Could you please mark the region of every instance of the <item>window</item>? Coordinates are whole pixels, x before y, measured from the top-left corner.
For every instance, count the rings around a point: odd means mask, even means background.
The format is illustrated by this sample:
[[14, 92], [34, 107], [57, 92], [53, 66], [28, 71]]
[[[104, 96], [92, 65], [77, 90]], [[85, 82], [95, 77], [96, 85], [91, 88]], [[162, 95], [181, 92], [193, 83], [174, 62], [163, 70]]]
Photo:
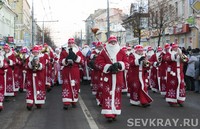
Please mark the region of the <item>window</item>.
[[178, 2], [175, 2], [175, 7], [177, 17], [178, 15]]

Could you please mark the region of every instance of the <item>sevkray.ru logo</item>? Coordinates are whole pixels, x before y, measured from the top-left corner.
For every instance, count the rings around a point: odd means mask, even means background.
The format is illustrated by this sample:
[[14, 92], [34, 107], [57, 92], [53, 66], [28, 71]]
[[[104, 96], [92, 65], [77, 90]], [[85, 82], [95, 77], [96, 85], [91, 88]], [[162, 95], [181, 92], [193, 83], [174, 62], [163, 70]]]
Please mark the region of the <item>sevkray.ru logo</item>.
[[166, 119], [160, 118], [136, 118], [132, 119], [134, 118], [129, 118], [127, 121], [127, 126], [130, 127], [148, 127], [146, 126], [153, 127], [179, 127], [177, 126], [182, 127], [195, 127], [199, 126], [199, 119], [197, 118], [185, 118], [181, 119], [177, 118], [173, 118], [169, 119], [171, 118]]

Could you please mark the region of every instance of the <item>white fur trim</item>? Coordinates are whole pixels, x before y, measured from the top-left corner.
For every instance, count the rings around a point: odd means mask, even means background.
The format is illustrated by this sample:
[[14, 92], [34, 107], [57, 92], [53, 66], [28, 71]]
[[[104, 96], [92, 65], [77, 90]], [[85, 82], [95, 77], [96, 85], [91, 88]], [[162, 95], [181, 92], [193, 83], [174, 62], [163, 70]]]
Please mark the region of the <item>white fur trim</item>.
[[135, 65], [137, 65], [138, 67], [139, 63], [139, 60], [142, 56], [135, 53], [136, 54], [133, 54], [135, 58]]
[[166, 95], [166, 92], [161, 92], [160, 91], [161, 95]]
[[90, 59], [93, 59], [95, 55], [96, 54], [91, 54]]
[[0, 102], [0, 106], [3, 106], [3, 104], [4, 103]]
[[127, 97], [130, 97], [130, 93], [127, 93]]
[[78, 98], [74, 98], [73, 100], [69, 98], [62, 98], [62, 102], [77, 102], [78, 100]]
[[185, 101], [186, 97], [179, 97], [178, 100]]
[[122, 89], [123, 94], [124, 93], [128, 91], [127, 87], [126, 89]]
[[106, 64], [104, 67], [103, 72], [106, 73], [110, 73], [106, 71], [109, 69], [108, 68], [112, 65], [110, 64]]
[[11, 49], [9, 52], [5, 54], [6, 59], [7, 58], [13, 54], [13, 51]]
[[38, 70], [42, 70], [43, 66], [42, 63], [39, 63], [40, 65], [39, 64], [40, 68], [39, 66]]
[[6, 96], [14, 96], [14, 92], [11, 93], [7, 93], [7, 92], [3, 95]]
[[114, 110], [102, 109], [101, 114], [115, 114], [120, 115], [121, 114], [121, 110]]
[[34, 69], [33, 68], [30, 61], [29, 63], [28, 61], [28, 66], [30, 69]]
[[92, 95], [96, 95], [98, 93], [96, 91], [92, 91]]
[[135, 65], [139, 66], [137, 65], [139, 65], [139, 60], [137, 59], [135, 59]]
[[125, 70], [125, 66], [124, 62], [120, 61], [119, 60], [120, 65], [121, 63], [122, 69], [119, 69], [119, 71], [121, 71]]
[[160, 91], [159, 90], [155, 88], [151, 88], [152, 91], [156, 92]]
[[170, 98], [166, 98], [166, 102], [173, 102], [177, 103], [177, 99]]
[[26, 103], [33, 104], [33, 100], [29, 99], [26, 99]]
[[172, 51], [171, 56], [172, 61], [175, 61], [176, 60], [175, 56], [176, 54], [177, 53], [173, 52]]
[[78, 55], [77, 58], [75, 61], [76, 63], [80, 63], [81, 59], [80, 55], [79, 57]]
[[96, 98], [97, 105], [100, 105], [100, 101], [97, 99]]
[[158, 67], [156, 66], [157, 62], [154, 62], [153, 65], [154, 67]]
[[86, 80], [91, 80], [91, 77], [87, 76], [83, 76], [83, 79]]
[[135, 101], [131, 99], [130, 100], [130, 104], [136, 105], [140, 105], [140, 101]]
[[9, 59], [10, 63], [9, 65], [12, 66], [14, 64], [12, 60]]
[[4, 57], [2, 56], [0, 56], [0, 68], [2, 68], [4, 63]]
[[45, 104], [45, 100], [35, 100], [35, 104]]
[[68, 66], [67, 65], [65, 61], [65, 57], [62, 61], [62, 63], [64, 66]]

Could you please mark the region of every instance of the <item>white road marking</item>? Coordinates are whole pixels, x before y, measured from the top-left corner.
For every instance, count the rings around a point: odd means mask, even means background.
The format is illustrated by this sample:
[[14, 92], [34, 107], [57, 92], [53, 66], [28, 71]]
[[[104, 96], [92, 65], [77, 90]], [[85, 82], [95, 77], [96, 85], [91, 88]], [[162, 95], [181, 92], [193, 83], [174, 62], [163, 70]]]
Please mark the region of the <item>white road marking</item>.
[[79, 102], [85, 116], [88, 122], [91, 129], [99, 129], [97, 125], [89, 111], [84, 102], [81, 96], [79, 94]]

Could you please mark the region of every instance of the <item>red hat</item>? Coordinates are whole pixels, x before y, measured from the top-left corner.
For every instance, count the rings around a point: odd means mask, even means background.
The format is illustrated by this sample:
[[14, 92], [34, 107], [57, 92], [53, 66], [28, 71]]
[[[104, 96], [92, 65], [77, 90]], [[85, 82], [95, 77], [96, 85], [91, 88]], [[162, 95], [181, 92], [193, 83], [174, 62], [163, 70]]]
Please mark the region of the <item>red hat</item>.
[[108, 40], [108, 44], [109, 43], [112, 41], [118, 42], [117, 41], [117, 40], [116, 36], [110, 36]]
[[134, 49], [136, 50], [134, 51], [143, 51], [143, 46], [141, 45], [136, 45]]
[[148, 48], [148, 51], [154, 50], [153, 49], [150, 45]]
[[170, 48], [170, 44], [166, 43], [164, 47], [165, 49], [169, 49]]
[[36, 45], [32, 48], [32, 52], [39, 52], [40, 48], [38, 45]]
[[127, 47], [125, 46], [123, 47], [122, 48], [123, 51], [127, 51]]
[[68, 40], [68, 44], [74, 44], [75, 43], [75, 39], [73, 38], [69, 38]]
[[96, 47], [101, 47], [102, 46], [102, 42], [97, 42], [96, 45]]
[[3, 48], [4, 49], [10, 49], [10, 46], [7, 44], [5, 44]]
[[178, 48], [178, 44], [176, 43], [172, 43], [172, 48]]
[[41, 50], [43, 49], [43, 46], [41, 45], [38, 46], [40, 51]]
[[23, 47], [24, 48], [21, 48], [20, 52], [23, 53], [27, 53], [27, 48]]
[[84, 48], [89, 47], [89, 45], [88, 44], [84, 44], [83, 47]]
[[162, 47], [158, 46], [157, 51], [158, 52], [162, 51], [163, 50]]
[[48, 44], [46, 43], [44, 43], [44, 47], [48, 47]]
[[127, 50], [131, 50], [131, 46], [127, 46]]

